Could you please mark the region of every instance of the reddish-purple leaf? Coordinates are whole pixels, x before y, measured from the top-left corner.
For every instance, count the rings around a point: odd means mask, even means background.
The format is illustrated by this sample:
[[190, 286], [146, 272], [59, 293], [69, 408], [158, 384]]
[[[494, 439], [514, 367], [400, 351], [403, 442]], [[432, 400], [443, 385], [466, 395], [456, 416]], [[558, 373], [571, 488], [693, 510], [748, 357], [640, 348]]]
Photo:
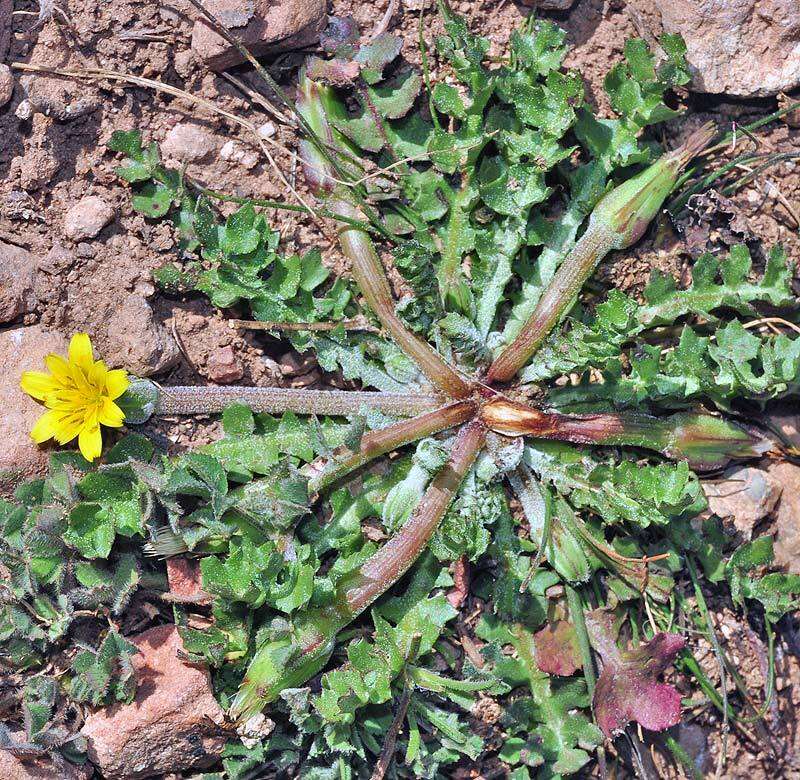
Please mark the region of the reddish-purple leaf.
[[574, 674], [582, 665], [577, 636], [573, 625], [566, 620], [559, 620], [546, 626], [534, 634], [534, 643], [536, 654], [536, 664], [541, 671], [551, 675], [566, 676]]
[[629, 721], [635, 721], [648, 730], [659, 731], [670, 727], [680, 722], [681, 696], [673, 686], [658, 682], [658, 677], [673, 661], [676, 655], [685, 645], [685, 639], [678, 634], [658, 633], [648, 642], [630, 651], [621, 651], [614, 641], [613, 616], [601, 609], [587, 614], [587, 627], [592, 644], [603, 659], [603, 668], [594, 692], [593, 705], [598, 725], [606, 736], [610, 737], [622, 731]]

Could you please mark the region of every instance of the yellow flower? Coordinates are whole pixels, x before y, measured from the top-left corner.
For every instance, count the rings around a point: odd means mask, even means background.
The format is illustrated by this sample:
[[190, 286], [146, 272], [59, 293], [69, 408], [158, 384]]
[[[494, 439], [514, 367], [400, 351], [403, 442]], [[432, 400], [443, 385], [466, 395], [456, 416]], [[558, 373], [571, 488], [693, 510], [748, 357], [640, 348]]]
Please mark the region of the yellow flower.
[[53, 353], [46, 356], [45, 363], [50, 372], [27, 371], [22, 374], [20, 385], [23, 391], [44, 404], [48, 411], [39, 418], [30, 435], [37, 444], [52, 438], [62, 445], [72, 441], [77, 435], [79, 448], [83, 456], [90, 462], [101, 455], [102, 447], [101, 425], [121, 428], [125, 414], [114, 401], [122, 395], [130, 384], [125, 370], [109, 370], [102, 360], [95, 361], [89, 335], [78, 332], [70, 341], [68, 359]]

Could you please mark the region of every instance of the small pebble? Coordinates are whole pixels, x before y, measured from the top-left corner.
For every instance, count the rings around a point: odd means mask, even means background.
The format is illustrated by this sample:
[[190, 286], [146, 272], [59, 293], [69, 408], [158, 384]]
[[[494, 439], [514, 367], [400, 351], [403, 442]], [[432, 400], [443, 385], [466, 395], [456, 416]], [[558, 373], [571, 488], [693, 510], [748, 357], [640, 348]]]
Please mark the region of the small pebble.
[[72, 206], [67, 212], [64, 219], [64, 233], [67, 238], [79, 244], [78, 250], [80, 250], [80, 242], [96, 237], [102, 229], [114, 219], [115, 213], [111, 205], [98, 196], [86, 196]]
[[169, 131], [161, 145], [161, 150], [165, 157], [185, 162], [196, 162], [203, 159], [214, 150], [215, 144], [213, 136], [197, 125], [186, 123], [179, 123]]

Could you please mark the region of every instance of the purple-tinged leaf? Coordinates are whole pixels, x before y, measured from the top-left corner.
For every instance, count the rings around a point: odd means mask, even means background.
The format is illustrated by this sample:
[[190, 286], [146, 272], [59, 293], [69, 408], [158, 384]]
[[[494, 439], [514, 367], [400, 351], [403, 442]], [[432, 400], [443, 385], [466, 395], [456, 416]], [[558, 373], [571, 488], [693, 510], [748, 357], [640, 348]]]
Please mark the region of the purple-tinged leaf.
[[566, 620], [559, 620], [546, 626], [534, 634], [534, 644], [536, 655], [536, 663], [540, 671], [553, 675], [562, 676], [570, 676], [583, 666], [577, 637], [574, 626]]
[[336, 87], [344, 87], [352, 85], [359, 76], [360, 72], [360, 67], [358, 63], [352, 60], [337, 58], [325, 60], [315, 57], [310, 57], [307, 63], [307, 74], [309, 78]]
[[622, 651], [616, 646], [612, 615], [602, 610], [587, 613], [587, 627], [591, 643], [603, 659], [603, 667], [594, 692], [593, 705], [598, 725], [607, 737], [620, 733], [630, 721], [635, 721], [648, 730], [661, 731], [680, 722], [681, 696], [673, 686], [658, 682], [657, 678], [673, 661], [676, 655], [685, 645], [685, 639], [678, 634], [658, 633], [648, 642], [630, 651]]
[[328, 24], [326, 28], [320, 35], [320, 44], [322, 49], [327, 52], [332, 53], [337, 52], [341, 47], [356, 44], [359, 38], [359, 31], [356, 23], [352, 16], [336, 16], [330, 15], [328, 18]]

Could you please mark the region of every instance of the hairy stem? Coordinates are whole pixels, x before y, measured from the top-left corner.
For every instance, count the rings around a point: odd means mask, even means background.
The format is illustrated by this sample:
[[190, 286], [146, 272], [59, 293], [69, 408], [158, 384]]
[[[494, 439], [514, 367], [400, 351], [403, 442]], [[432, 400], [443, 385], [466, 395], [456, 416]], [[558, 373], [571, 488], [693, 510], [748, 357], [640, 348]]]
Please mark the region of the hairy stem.
[[265, 644], [257, 650], [231, 707], [230, 717], [244, 721], [256, 714], [268, 703], [275, 700], [283, 689], [302, 685], [323, 667], [332, 654], [338, 632], [349, 623], [405, 574], [426, 546], [450, 504], [461, 482], [474, 461], [485, 440], [485, 428], [474, 420], [460, 430], [445, 466], [434, 478], [416, 509], [402, 529], [360, 567], [338, 582], [333, 602], [328, 606], [310, 610], [297, 617], [290, 634]]
[[462, 401], [377, 430], [368, 432], [362, 437], [359, 449], [354, 451], [344, 447], [335, 452], [321, 473], [311, 479], [308, 486], [310, 494], [318, 492], [350, 472], [360, 467], [373, 459], [404, 445], [467, 421], [475, 415], [477, 408], [475, 403], [468, 401]]
[[499, 433], [515, 436], [522, 435], [584, 444], [607, 445], [625, 445], [654, 450], [676, 460], [686, 460], [694, 468], [707, 469], [720, 467], [733, 458], [747, 458], [762, 455], [769, 443], [754, 432], [724, 419], [706, 414], [682, 413], [663, 418], [634, 413], [610, 413], [571, 415], [538, 410], [521, 403], [499, 398], [484, 405], [480, 416], [486, 426]]
[[[345, 227], [339, 230], [339, 238], [343, 253], [349, 258], [352, 264], [352, 274], [370, 308], [374, 311], [383, 326], [406, 355], [413, 360], [422, 372], [438, 390], [453, 398], [464, 398], [471, 394], [471, 387], [426, 341], [410, 331], [396, 314], [394, 302], [385, 271], [368, 234], [361, 230]], [[358, 211], [352, 204], [332, 198], [329, 203], [332, 210], [345, 215], [357, 215]]]
[[491, 365], [485, 378], [486, 383], [509, 381], [528, 361], [554, 327], [559, 323], [574, 304], [583, 285], [593, 272], [600, 260], [612, 250], [626, 248], [639, 240], [673, 188], [681, 171], [708, 143], [713, 136], [713, 125], [705, 125], [690, 136], [682, 146], [664, 156], [640, 173], [607, 193], [594, 208], [585, 233], [562, 263], [531, 315], [513, 342], [504, 349]]
[[257, 412], [281, 413], [290, 411], [303, 414], [336, 415], [350, 415], [359, 413], [365, 407], [389, 414], [411, 416], [430, 411], [442, 405], [442, 399], [430, 394], [327, 390], [262, 387], [220, 386], [163, 386], [159, 388], [158, 404], [154, 413], [161, 415], [180, 415], [222, 412], [230, 404], [240, 402]]
[[443, 303], [448, 310], [457, 311], [469, 316], [473, 307], [472, 294], [462, 272], [461, 234], [469, 221], [468, 208], [471, 200], [475, 197], [468, 175], [464, 173], [461, 187], [452, 199], [439, 270], [439, 285]]
[[540, 299], [533, 313], [517, 337], [492, 363], [485, 378], [486, 383], [509, 381], [530, 358], [574, 303], [581, 289], [601, 258], [605, 256], [614, 246], [615, 236], [606, 225], [590, 221], [588, 228], [559, 268]]
[[[452, 398], [464, 398], [472, 393], [471, 386], [425, 341], [410, 331], [396, 314], [391, 290], [385, 270], [368, 233], [350, 226], [340, 226], [339, 239], [342, 251], [352, 263], [352, 274], [366, 301], [387, 331], [407, 356], [414, 361], [422, 372], [436, 388]], [[337, 179], [329, 162], [311, 144], [303, 142], [301, 153], [306, 180], [313, 192], [326, 203], [331, 211], [353, 220], [361, 220], [362, 214], [347, 186]], [[301, 74], [298, 109], [317, 135], [322, 138], [334, 149], [342, 147], [345, 142], [334, 130], [329, 119], [342, 111], [329, 88], [312, 81]]]
[[461, 482], [474, 461], [485, 440], [485, 428], [478, 422], [471, 422], [461, 429], [454, 443], [447, 463], [431, 482], [419, 504], [403, 528], [354, 573], [343, 580], [337, 589], [337, 600], [345, 606], [352, 618], [357, 615], [392, 585], [408, 570], [425, 547], [433, 534], [456, 493]]

